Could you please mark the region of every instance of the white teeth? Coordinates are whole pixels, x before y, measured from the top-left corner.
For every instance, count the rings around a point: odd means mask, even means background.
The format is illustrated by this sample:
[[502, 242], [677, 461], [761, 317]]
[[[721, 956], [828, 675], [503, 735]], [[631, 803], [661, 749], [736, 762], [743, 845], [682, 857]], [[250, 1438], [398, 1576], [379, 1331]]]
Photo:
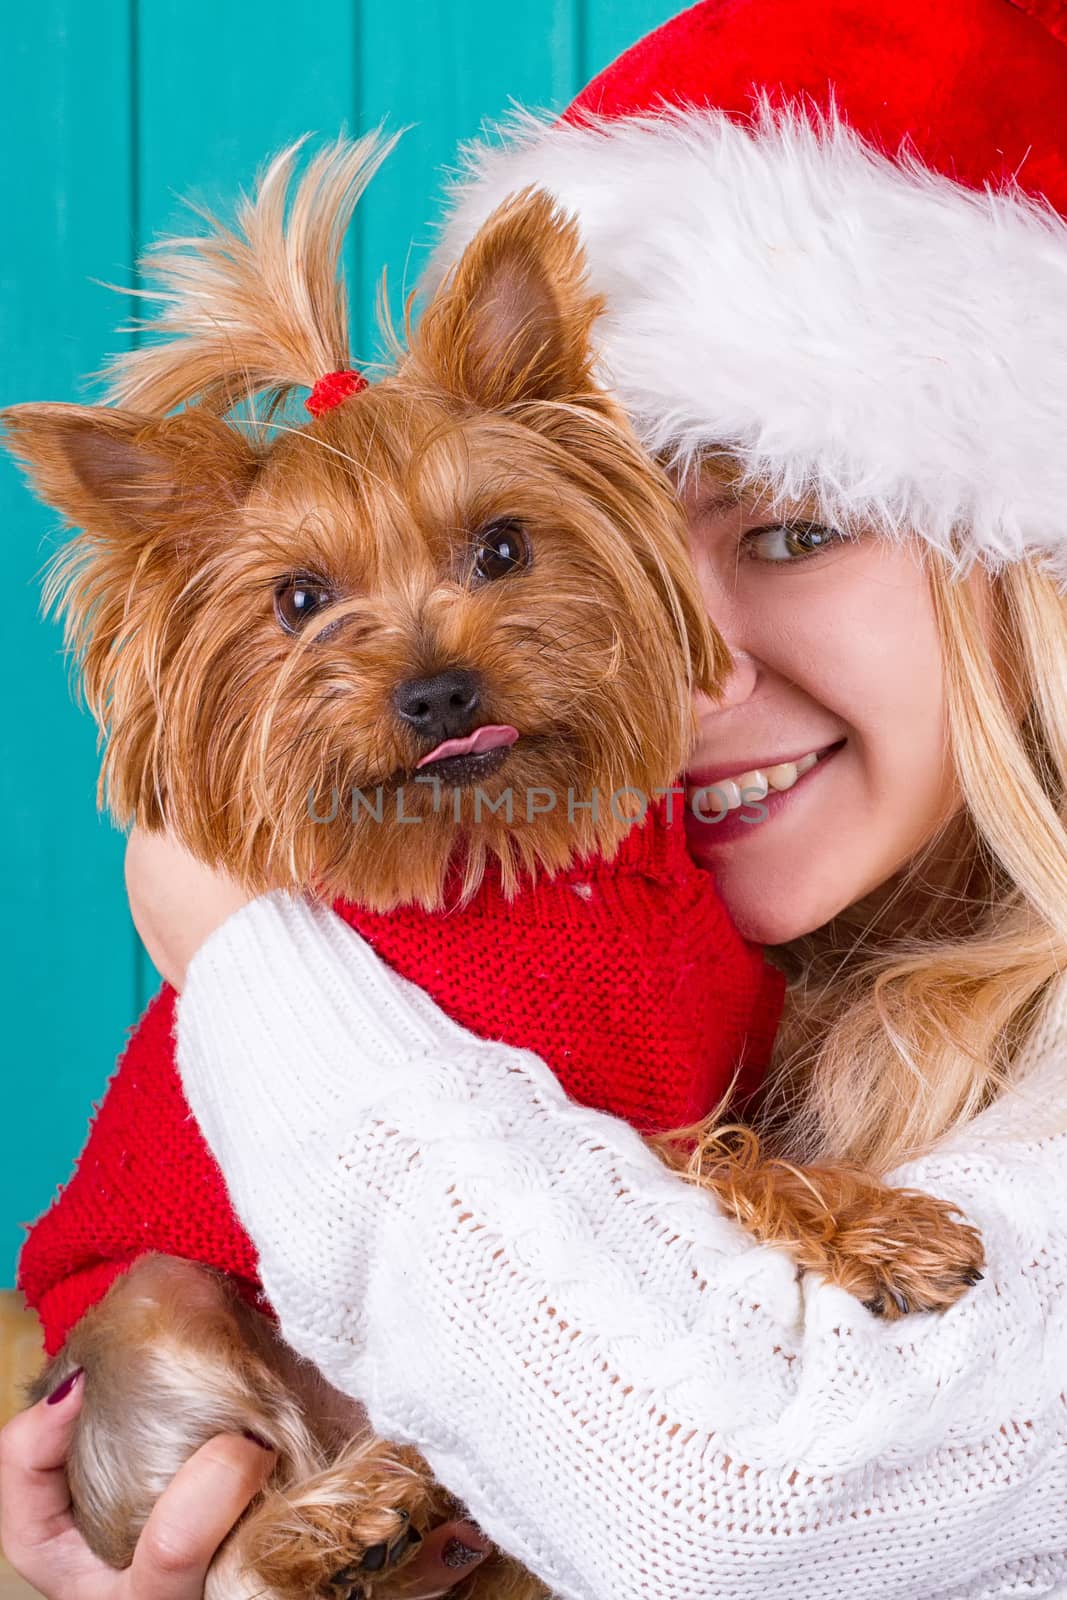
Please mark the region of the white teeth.
[[796, 762], [783, 763], [767, 769], [766, 776], [771, 787], [778, 791], [785, 791], [792, 787], [800, 777], [810, 770], [818, 761], [817, 753], [809, 753]]
[[766, 776], [770, 787], [780, 792], [790, 789], [796, 782], [800, 774], [797, 763], [783, 763], [767, 769]]
[[795, 762], [788, 762], [762, 769], [757, 769], [707, 785], [690, 787], [686, 800], [694, 804], [701, 815], [711, 815], [715, 810], [719, 813], [762, 801], [771, 790], [783, 792], [792, 788], [800, 777], [812, 769], [819, 759], [817, 753], [809, 753]]
[[754, 802], [762, 801], [767, 795], [770, 785], [766, 774], [758, 769], [744, 775], [737, 783], [747, 801]]

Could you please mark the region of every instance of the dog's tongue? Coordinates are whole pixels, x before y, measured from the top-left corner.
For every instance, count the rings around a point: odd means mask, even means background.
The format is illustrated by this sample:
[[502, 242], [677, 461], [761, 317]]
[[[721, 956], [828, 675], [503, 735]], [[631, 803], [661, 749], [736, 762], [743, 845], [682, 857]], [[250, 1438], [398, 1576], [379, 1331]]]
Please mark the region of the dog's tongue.
[[472, 754], [479, 754], [514, 744], [519, 738], [518, 730], [510, 725], [485, 725], [463, 738], [453, 738], [444, 741], [417, 762], [417, 768], [451, 757]]

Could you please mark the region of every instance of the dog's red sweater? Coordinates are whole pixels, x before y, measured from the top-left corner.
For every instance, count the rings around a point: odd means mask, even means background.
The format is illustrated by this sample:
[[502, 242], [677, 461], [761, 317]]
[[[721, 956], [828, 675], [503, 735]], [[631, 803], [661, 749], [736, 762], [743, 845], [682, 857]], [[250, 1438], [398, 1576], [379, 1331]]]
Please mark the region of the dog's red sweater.
[[[573, 1098], [624, 1118], [644, 1134], [687, 1126], [712, 1110], [740, 1064], [740, 1093], [753, 1092], [765, 1068], [781, 1007], [783, 979], [734, 929], [707, 874], [688, 855], [681, 818], [668, 821], [661, 807], [630, 834], [612, 862], [590, 861], [527, 889], [509, 904], [491, 877], [466, 907], [437, 915], [410, 908], [381, 915], [342, 901], [334, 907], [394, 969], [418, 984], [458, 1022], [477, 1034], [531, 1049], [548, 1063]], [[175, 991], [164, 984], [132, 1032], [71, 1180], [29, 1234], [20, 1261], [20, 1286], [42, 1320], [48, 1353], [57, 1351], [73, 1326], [137, 1257], [152, 1250], [199, 1261], [233, 1275], [246, 1298], [270, 1314], [258, 1280], [256, 1252], [230, 1207], [223, 1180], [184, 1099], [175, 1061]]]

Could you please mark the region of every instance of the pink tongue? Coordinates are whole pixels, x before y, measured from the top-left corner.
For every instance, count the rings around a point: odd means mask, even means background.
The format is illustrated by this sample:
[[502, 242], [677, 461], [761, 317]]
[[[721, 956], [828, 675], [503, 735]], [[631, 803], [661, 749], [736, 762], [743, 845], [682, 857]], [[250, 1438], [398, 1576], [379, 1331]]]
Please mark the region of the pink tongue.
[[519, 738], [518, 729], [508, 725], [487, 725], [478, 728], [467, 737], [447, 739], [418, 761], [417, 769], [449, 757], [483, 753], [514, 744]]

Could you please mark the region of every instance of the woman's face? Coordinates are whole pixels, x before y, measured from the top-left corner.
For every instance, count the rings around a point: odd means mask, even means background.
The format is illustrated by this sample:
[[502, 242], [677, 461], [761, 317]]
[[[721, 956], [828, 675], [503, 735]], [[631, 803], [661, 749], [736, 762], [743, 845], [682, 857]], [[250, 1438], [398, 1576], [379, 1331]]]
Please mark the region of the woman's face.
[[948, 757], [942, 660], [932, 596], [915, 547], [872, 536], [850, 539], [801, 518], [777, 521], [705, 480], [687, 495], [693, 552], [708, 609], [733, 655], [733, 668], [721, 701], [698, 700], [699, 738], [687, 782], [686, 822], [693, 853], [714, 872], [721, 894], [741, 932], [760, 943], [779, 944], [813, 930], [891, 878], [961, 805]]

